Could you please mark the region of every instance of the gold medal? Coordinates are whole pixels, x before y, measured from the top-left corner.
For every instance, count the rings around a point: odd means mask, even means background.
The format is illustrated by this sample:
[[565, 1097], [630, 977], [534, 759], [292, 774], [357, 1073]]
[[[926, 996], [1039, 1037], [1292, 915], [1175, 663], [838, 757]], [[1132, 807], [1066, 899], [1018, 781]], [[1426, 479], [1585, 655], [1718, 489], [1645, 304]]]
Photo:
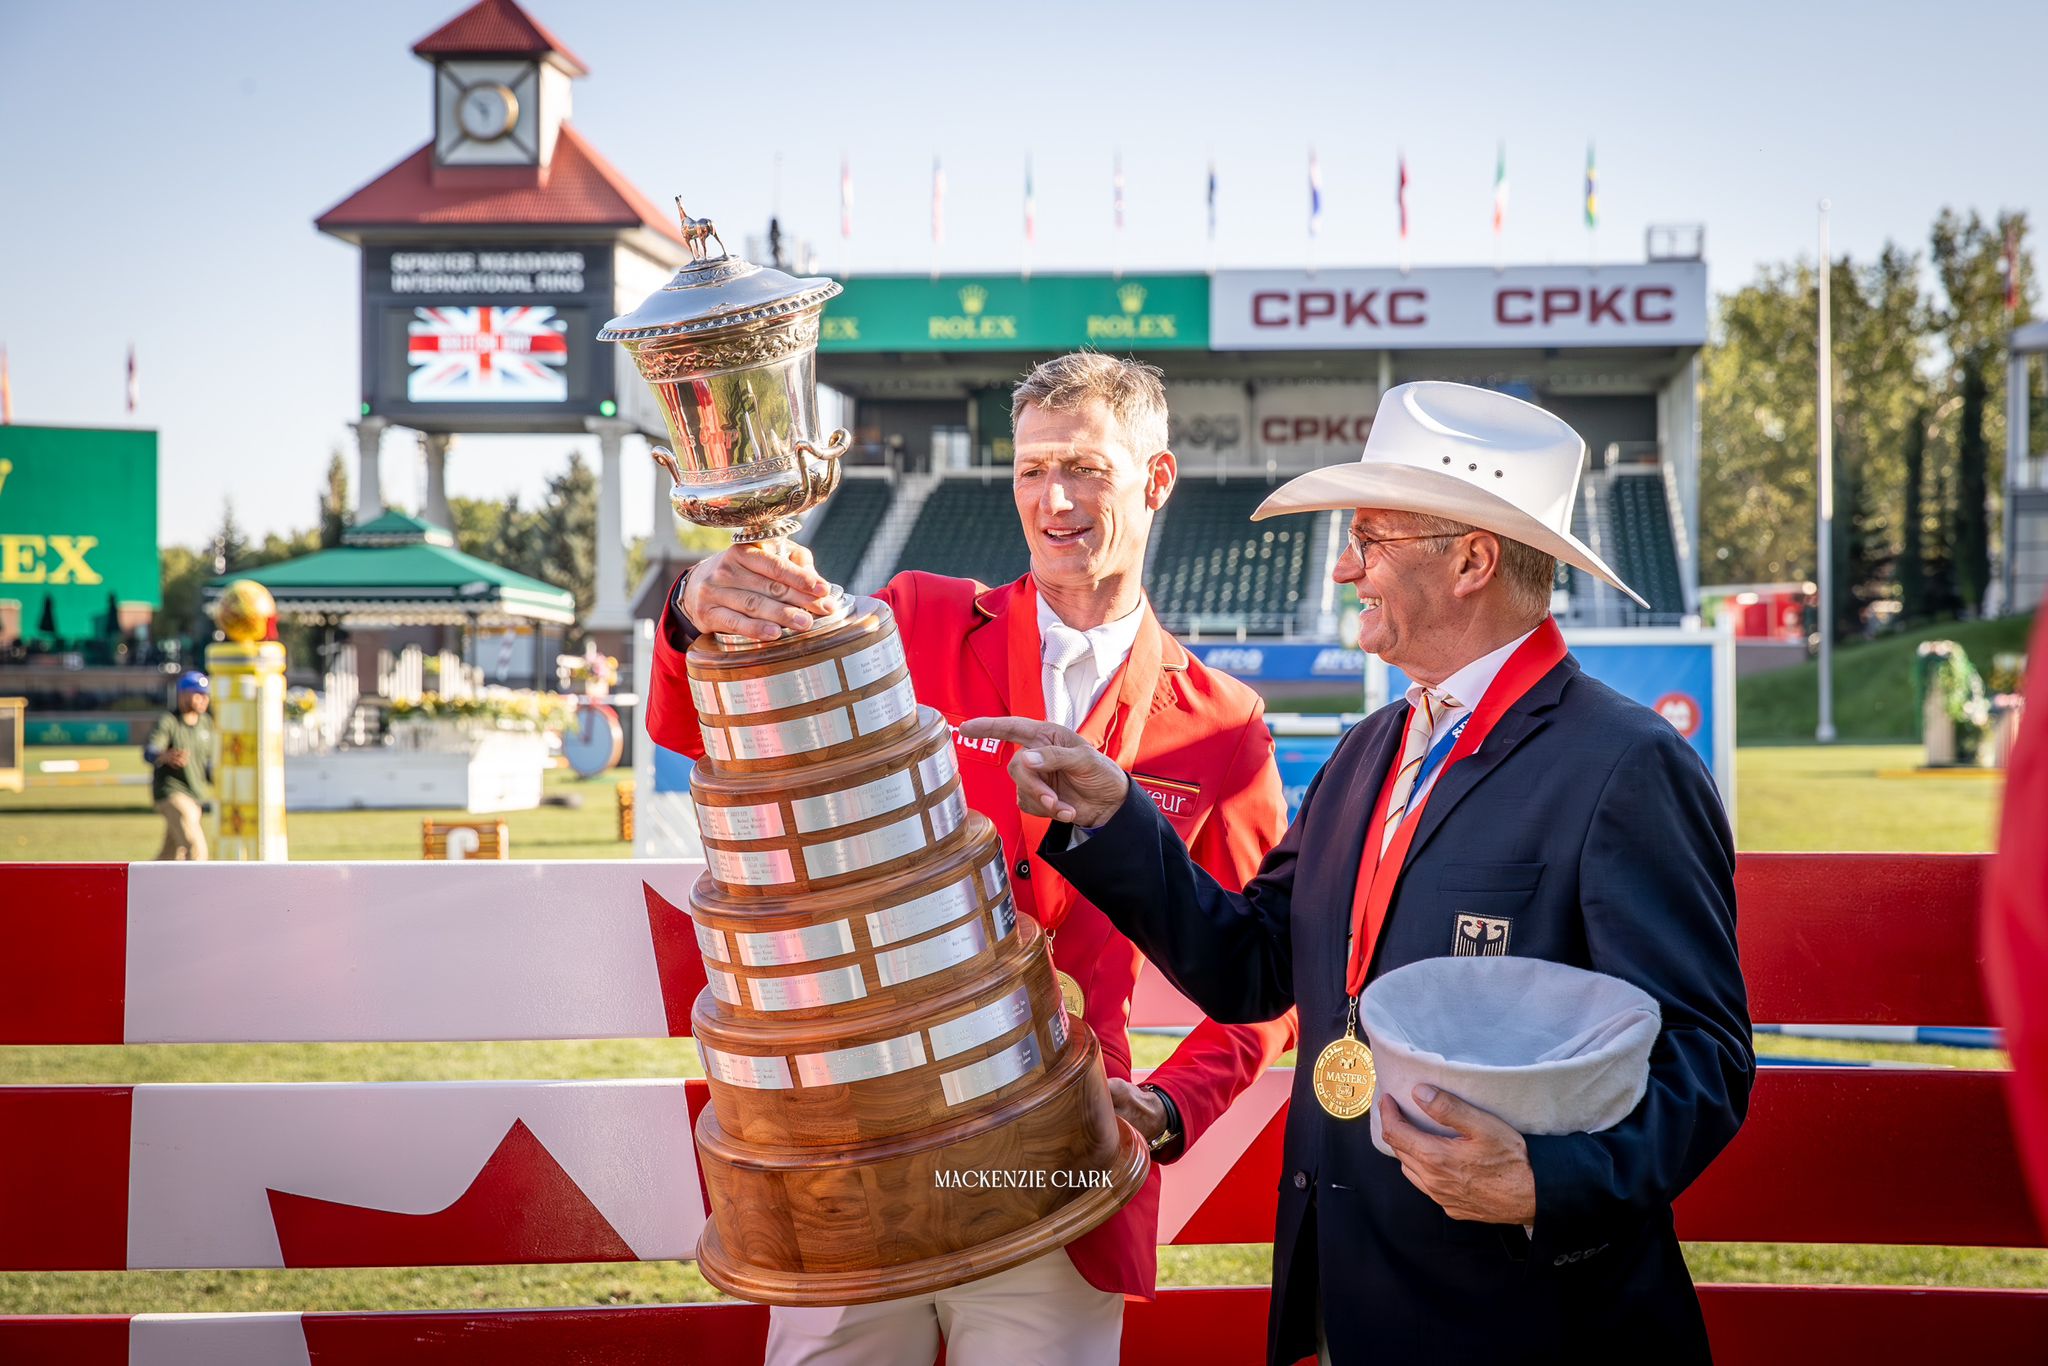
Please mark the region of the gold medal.
[[1317, 1057], [1312, 1072], [1314, 1094], [1325, 1112], [1339, 1119], [1354, 1119], [1366, 1113], [1374, 1097], [1376, 1077], [1370, 1051], [1362, 1041], [1349, 1034], [1329, 1044]]
[[1063, 1003], [1068, 1013], [1077, 1018], [1084, 1017], [1085, 999], [1082, 989], [1077, 980], [1063, 970], [1056, 970], [1056, 980]]

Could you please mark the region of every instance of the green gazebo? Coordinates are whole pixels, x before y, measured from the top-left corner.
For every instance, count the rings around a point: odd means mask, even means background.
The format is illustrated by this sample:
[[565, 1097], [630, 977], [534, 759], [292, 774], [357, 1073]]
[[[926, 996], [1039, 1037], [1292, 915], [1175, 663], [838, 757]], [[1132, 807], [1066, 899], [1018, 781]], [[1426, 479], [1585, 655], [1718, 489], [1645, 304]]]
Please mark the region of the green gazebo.
[[339, 546], [283, 562], [217, 577], [207, 584], [206, 596], [210, 602], [229, 581], [247, 578], [261, 583], [274, 597], [281, 617], [348, 629], [374, 629], [417, 626], [492, 628], [532, 623], [573, 624], [575, 599], [568, 591], [461, 552], [447, 529], [398, 511], [389, 511], [344, 533]]

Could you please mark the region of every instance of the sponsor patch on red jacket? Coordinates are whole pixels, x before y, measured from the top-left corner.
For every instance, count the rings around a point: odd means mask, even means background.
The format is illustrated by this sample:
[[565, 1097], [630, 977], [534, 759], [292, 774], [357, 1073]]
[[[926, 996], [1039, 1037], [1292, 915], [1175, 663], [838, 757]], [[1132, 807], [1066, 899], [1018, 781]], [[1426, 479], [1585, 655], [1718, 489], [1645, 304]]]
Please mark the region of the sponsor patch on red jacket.
[[973, 738], [964, 736], [960, 733], [958, 723], [954, 722], [952, 726], [953, 738], [960, 758], [997, 766], [1007, 766], [1006, 743], [993, 738]]
[[1171, 820], [1185, 821], [1193, 818], [1197, 808], [1200, 786], [1136, 773], [1132, 773], [1132, 779], [1151, 799], [1161, 812]]

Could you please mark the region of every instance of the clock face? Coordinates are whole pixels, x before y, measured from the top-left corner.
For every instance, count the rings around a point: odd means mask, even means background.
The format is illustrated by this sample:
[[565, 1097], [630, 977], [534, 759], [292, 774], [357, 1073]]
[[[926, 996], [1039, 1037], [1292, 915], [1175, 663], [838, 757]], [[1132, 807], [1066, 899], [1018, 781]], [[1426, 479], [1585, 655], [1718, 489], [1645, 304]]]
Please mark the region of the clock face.
[[518, 116], [518, 101], [512, 90], [502, 84], [486, 83], [468, 87], [460, 96], [457, 107], [459, 123], [465, 135], [479, 141], [491, 141], [504, 136], [514, 127]]

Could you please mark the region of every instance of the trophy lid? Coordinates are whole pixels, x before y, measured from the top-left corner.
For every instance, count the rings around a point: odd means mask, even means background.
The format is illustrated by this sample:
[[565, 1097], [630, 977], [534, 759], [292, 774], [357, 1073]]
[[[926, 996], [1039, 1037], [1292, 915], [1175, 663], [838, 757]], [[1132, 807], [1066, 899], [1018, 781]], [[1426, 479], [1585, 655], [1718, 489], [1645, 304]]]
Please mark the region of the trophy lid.
[[[630, 313], [612, 320], [596, 337], [602, 341], [642, 341], [667, 337], [704, 334], [810, 312], [842, 291], [839, 283], [824, 277], [796, 278], [780, 270], [751, 263], [728, 254], [711, 220], [691, 218], [677, 197], [683, 237], [693, 257], [669, 282]], [[718, 254], [710, 255], [708, 243], [718, 243]]]

